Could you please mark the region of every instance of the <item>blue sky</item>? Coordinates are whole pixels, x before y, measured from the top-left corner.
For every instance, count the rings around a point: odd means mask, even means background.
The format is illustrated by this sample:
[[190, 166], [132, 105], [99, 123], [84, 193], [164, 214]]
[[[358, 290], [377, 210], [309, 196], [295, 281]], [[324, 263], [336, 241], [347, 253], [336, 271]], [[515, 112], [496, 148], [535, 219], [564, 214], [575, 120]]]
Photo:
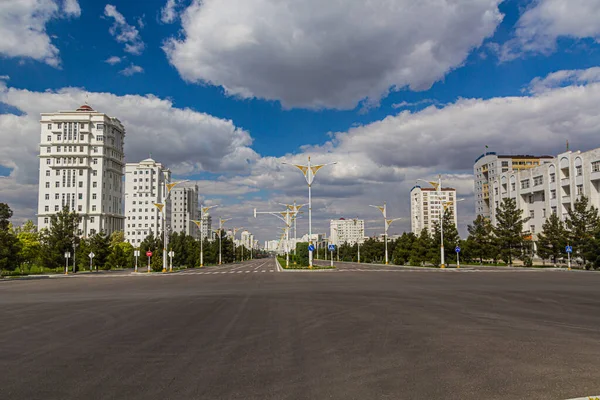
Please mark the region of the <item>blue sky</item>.
[[[310, 2], [315, 10], [307, 10], [290, 0], [289, 10], [234, 0], [195, 2], [188, 0], [111, 1], [73, 0], [36, 0], [30, 9], [11, 0], [0, 9], [37, 22], [36, 35], [46, 36], [57, 51], [50, 59], [36, 56], [35, 50], [25, 49], [30, 41], [0, 44], [0, 71], [7, 94], [1, 97], [0, 115], [18, 114], [31, 117], [44, 103], [54, 112], [57, 97], [50, 98], [48, 91], [74, 103], [88, 95], [93, 107], [95, 93], [111, 94], [124, 101], [126, 95], [151, 96], [172, 102], [168, 110], [188, 110], [206, 114], [218, 121], [231, 120], [231, 152], [221, 156], [246, 160], [247, 168], [241, 163], [215, 160], [212, 166], [193, 165], [197, 160], [189, 159], [173, 167], [178, 176], [205, 181], [218, 181], [224, 188], [212, 192], [208, 183], [204, 198], [229, 205], [231, 214], [243, 216], [260, 198], [259, 206], [268, 206], [267, 202], [301, 196], [296, 184], [273, 184], [289, 174], [273, 166], [274, 160], [301, 158], [311, 154], [346, 158], [346, 164], [324, 177], [322, 184], [333, 188], [320, 205], [322, 220], [343, 214], [362, 215], [367, 194], [377, 192], [406, 216], [408, 194], [415, 174], [435, 175], [443, 172], [468, 198], [472, 193], [471, 164], [486, 143], [500, 151], [551, 152], [561, 150], [559, 138], [552, 144], [499, 140], [500, 126], [487, 137], [475, 137], [466, 144], [446, 139], [444, 125], [435, 126], [434, 140], [444, 152], [431, 166], [414, 155], [429, 146], [419, 130], [409, 130], [409, 126], [432, 125], [434, 120], [456, 118], [457, 126], [467, 123], [475, 130], [481, 122], [467, 112], [460, 113], [467, 98], [499, 117], [488, 100], [516, 97], [522, 102], [576, 85], [590, 90], [596, 82], [588, 78], [542, 80], [554, 73], [567, 70], [586, 71], [600, 65], [598, 1], [576, 2], [572, 14], [556, 12], [560, 0], [520, 1], [458, 1], [464, 8], [452, 8], [455, 2], [445, 1], [447, 8], [426, 0], [414, 8], [409, 1], [397, 0], [398, 29], [380, 4], [366, 10], [357, 2], [343, 11], [333, 2]], [[15, 193], [36, 181], [35, 170], [14, 157], [0, 152], [0, 174]], [[137, 152], [128, 155], [141, 157], [142, 147], [134, 145], [144, 134], [131, 125], [127, 129]], [[21, 218], [30, 217], [36, 201], [13, 205]], [[108, 4], [125, 20], [114, 36], [109, 30], [117, 20], [106, 12]], [[429, 22], [417, 16], [429, 16], [442, 31], [423, 35]], [[25, 29], [6, 20], [2, 29], [23, 36]], [[548, 84], [543, 93], [531, 91], [530, 82], [537, 78]], [[24, 132], [29, 153], [34, 153], [36, 134]], [[575, 131], [572, 143], [597, 147]], [[465, 209], [462, 227], [473, 217], [473, 202]], [[167, 22], [163, 13], [168, 3], [174, 5], [173, 18]], [[126, 77], [121, 71], [134, 65], [144, 70]], [[144, 47], [136, 54], [123, 50], [126, 43]], [[133, 33], [134, 39], [116, 41], [117, 32]], [[123, 108], [111, 113], [125, 121], [130, 110]], [[433, 43], [433, 51], [420, 57], [416, 50]], [[381, 156], [369, 147], [369, 136], [383, 150]], [[198, 132], [198, 140], [210, 140], [211, 131]], [[396, 59], [392, 54], [412, 51], [416, 54]], [[566, 133], [543, 130], [539, 134], [562, 136]], [[65, 88], [77, 88], [76, 94], [60, 95]], [[407, 142], [395, 151], [386, 143]], [[589, 6], [590, 21], [578, 17]], [[43, 22], [31, 16], [45, 9]], [[398, 190], [380, 190], [378, 185], [397, 186]], [[157, 149], [152, 156], [171, 161]], [[112, 65], [104, 61], [119, 56], [120, 62]], [[172, 39], [178, 43], [168, 51], [166, 44]], [[390, 124], [398, 127], [385, 136]], [[351, 30], [355, 17], [361, 23]], [[22, 102], [37, 105], [29, 110]], [[401, 19], [410, 12], [417, 17]], [[364, 174], [346, 173], [364, 169]], [[373, 43], [382, 43], [375, 51]], [[232, 134], [234, 128], [244, 133]], [[409, 230], [406, 224], [397, 229]]]

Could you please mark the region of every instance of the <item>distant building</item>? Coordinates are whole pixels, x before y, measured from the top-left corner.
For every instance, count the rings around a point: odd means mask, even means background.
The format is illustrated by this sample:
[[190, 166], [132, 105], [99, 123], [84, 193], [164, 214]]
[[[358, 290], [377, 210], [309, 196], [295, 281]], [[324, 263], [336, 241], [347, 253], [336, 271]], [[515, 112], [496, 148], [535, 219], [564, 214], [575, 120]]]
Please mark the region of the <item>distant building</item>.
[[569, 211], [580, 196], [586, 196], [592, 206], [600, 208], [600, 147], [586, 152], [576, 151], [568, 151], [551, 158], [545, 158], [544, 163], [533, 168], [522, 170], [510, 170], [497, 175], [490, 183], [490, 207], [492, 224], [496, 224], [497, 211], [502, 200], [506, 198], [512, 198], [516, 200], [517, 205], [523, 212], [523, 217], [530, 218], [524, 225], [524, 231], [529, 233], [534, 241], [542, 229], [542, 225], [551, 214], [556, 214], [561, 220], [565, 220]]
[[209, 241], [213, 241], [215, 239], [215, 235], [213, 231], [212, 230], [212, 218], [210, 214], [205, 212], [202, 216], [201, 221], [202, 219], [201, 230], [202, 240], [206, 239], [207, 237]]
[[102, 232], [109, 235], [124, 228], [123, 192], [122, 182], [124, 162], [124, 148], [125, 128], [118, 119], [94, 110], [88, 105], [84, 104], [76, 110], [41, 114], [40, 124], [41, 126], [39, 167], [38, 229], [49, 228], [51, 216], [62, 210], [66, 206], [69, 210], [77, 212], [81, 218], [76, 234], [80, 236], [89, 236]]
[[[162, 215], [154, 204], [164, 202], [166, 192], [166, 185], [171, 179], [171, 172], [162, 164], [149, 158], [137, 163], [127, 163], [125, 167], [126, 172], [125, 183], [125, 207], [126, 215], [125, 240], [135, 246], [139, 245], [151, 232], [156, 236], [162, 233]], [[166, 207], [166, 226], [170, 226], [171, 214], [170, 201]]]
[[339, 219], [330, 221], [330, 235], [331, 243], [339, 246], [345, 243], [352, 245], [358, 242], [362, 242], [364, 239], [364, 220], [358, 219], [349, 219], [341, 218]]
[[171, 191], [170, 195], [171, 211], [171, 232], [178, 232], [178, 233], [192, 236], [197, 239], [200, 233], [196, 224], [191, 221], [198, 220], [198, 185], [183, 184], [174, 187]]
[[439, 223], [440, 218], [443, 214], [443, 203], [447, 204], [447, 210], [452, 213], [455, 226], [457, 223], [456, 200], [456, 189], [452, 188], [442, 188], [442, 190], [436, 192], [434, 188], [422, 188], [417, 185], [411, 189], [410, 195], [411, 201], [411, 229], [414, 234], [419, 235], [424, 228], [431, 234], [433, 234], [436, 223]]
[[495, 201], [493, 197], [490, 193], [490, 184], [496, 176], [509, 171], [520, 171], [534, 168], [553, 158], [554, 157], [548, 156], [516, 155], [498, 155], [494, 152], [486, 152], [475, 160], [474, 169], [474, 188], [476, 215], [481, 215], [487, 218], [491, 217], [491, 206]]

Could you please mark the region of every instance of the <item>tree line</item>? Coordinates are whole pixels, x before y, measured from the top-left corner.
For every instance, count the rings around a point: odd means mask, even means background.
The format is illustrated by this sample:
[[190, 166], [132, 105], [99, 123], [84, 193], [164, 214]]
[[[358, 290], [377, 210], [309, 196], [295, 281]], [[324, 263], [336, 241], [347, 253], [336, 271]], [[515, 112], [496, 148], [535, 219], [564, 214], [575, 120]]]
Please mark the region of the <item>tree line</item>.
[[[110, 236], [100, 232], [87, 238], [79, 238], [76, 234], [80, 218], [78, 214], [66, 208], [50, 217], [50, 227], [39, 231], [33, 221], [28, 221], [21, 226], [14, 226], [9, 222], [13, 214], [8, 204], [0, 203], [0, 270], [18, 273], [62, 272], [66, 266], [65, 253], [69, 252], [71, 256], [69, 260], [69, 271], [72, 271], [74, 261], [77, 271], [102, 269], [131, 268], [135, 263], [134, 251], [139, 249], [138, 267], [144, 270], [148, 263], [147, 251], [153, 252], [150, 261], [152, 270], [161, 272], [163, 247], [162, 236], [151, 232], [140, 244], [138, 248], [126, 242], [122, 231], [113, 232]], [[191, 236], [174, 232], [169, 237], [169, 250], [174, 251], [173, 267], [200, 267], [200, 242]], [[222, 260], [225, 264], [250, 258], [251, 252], [247, 247], [236, 246], [234, 257], [233, 241], [222, 232]], [[205, 239], [203, 243], [203, 255], [204, 265], [217, 264], [219, 256], [219, 240], [210, 241]], [[255, 258], [264, 256], [263, 252], [252, 251]], [[89, 253], [94, 253], [94, 257], [90, 260]]]
[[[572, 257], [575, 262], [588, 268], [600, 268], [600, 219], [597, 208], [590, 206], [589, 200], [582, 195], [568, 211], [564, 222], [555, 214], [549, 215], [535, 241], [531, 240], [530, 233], [524, 233], [524, 227], [529, 218], [523, 216], [523, 211], [518, 208], [514, 199], [504, 199], [500, 204], [496, 216], [496, 225], [492, 226], [488, 219], [478, 216], [468, 227], [468, 237], [464, 240], [459, 237], [451, 212], [447, 210], [443, 215], [443, 231], [446, 263], [456, 263], [457, 257], [455, 247], [460, 247], [460, 263], [503, 263], [512, 266], [515, 260], [520, 260], [525, 265], [533, 265], [534, 257], [553, 264], [565, 261], [567, 257], [566, 246], [571, 245], [573, 249]], [[417, 235], [413, 233], [404, 233], [397, 239], [388, 241], [388, 251], [390, 262], [394, 264], [418, 266], [429, 265], [438, 266], [440, 262], [440, 225], [435, 223], [432, 235], [426, 229]], [[360, 244], [360, 261], [368, 263], [384, 263], [384, 242], [370, 237]], [[358, 261], [358, 244], [350, 245], [344, 242], [333, 253], [334, 260]], [[330, 254], [327, 249], [319, 248], [317, 258], [322, 259], [330, 258]]]

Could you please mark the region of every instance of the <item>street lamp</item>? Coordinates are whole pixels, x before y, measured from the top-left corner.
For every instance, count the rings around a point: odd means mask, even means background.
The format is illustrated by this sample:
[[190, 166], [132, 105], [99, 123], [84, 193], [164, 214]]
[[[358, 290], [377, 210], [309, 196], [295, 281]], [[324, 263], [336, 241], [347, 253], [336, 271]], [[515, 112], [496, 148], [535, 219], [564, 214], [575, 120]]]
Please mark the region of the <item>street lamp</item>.
[[195, 223], [200, 231], [200, 267], [203, 267], [203, 233], [203, 220], [205, 215], [207, 215], [208, 211], [213, 208], [217, 207], [219, 205], [214, 205], [210, 206], [201, 206], [200, 211], [201, 211], [200, 215], [200, 219], [199, 221], [195, 220], [191, 221]]
[[[284, 206], [292, 211], [292, 219], [294, 223], [294, 242], [296, 245], [297, 239], [297, 222], [298, 214], [300, 213], [300, 209], [304, 206], [308, 205], [309, 204], [305, 204], [297, 205], [295, 200], [293, 204], [289, 204], [279, 203], [279, 204]], [[294, 254], [297, 254], [295, 253], [295, 249], [294, 248]], [[311, 240], [309, 237], [309, 241]]]
[[400, 220], [402, 218], [398, 218], [388, 219], [387, 216], [387, 209], [386, 202], [384, 202], [383, 206], [379, 206], [371, 205], [370, 206], [378, 209], [382, 212], [384, 219], [384, 231], [385, 253], [385, 264], [387, 265], [389, 264], [388, 255], [388, 244], [387, 246], [388, 238], [388, 229], [394, 221]]
[[[289, 229], [291, 225], [291, 214], [289, 208], [282, 212], [280, 211], [271, 211], [257, 212], [255, 207], [254, 212], [254, 218], [256, 218], [258, 214], [269, 214], [275, 216], [281, 220], [285, 223], [284, 234], [286, 237], [286, 268], [290, 267], [289, 266]], [[312, 266], [309, 267], [312, 268]]]
[[[171, 191], [176, 185], [187, 182], [190, 180], [185, 180], [169, 183], [165, 183], [165, 187], [166, 195], [162, 194], [165, 196], [162, 203], [154, 203], [154, 206], [157, 207], [162, 214], [162, 220], [163, 242], [163, 264], [162, 273], [167, 272], [166, 265], [167, 267], [167, 251], [168, 245], [166, 231], [166, 206], [170, 196]], [[172, 273], [172, 265], [170, 271]]]
[[[318, 170], [326, 166], [331, 165], [337, 164], [337, 162], [327, 163], [328, 164], [312, 165], [309, 155], [307, 165], [290, 164], [285, 162], [282, 164], [292, 165], [298, 168], [303, 174], [305, 178], [308, 185], [308, 191], [309, 223], [309, 244], [312, 244], [312, 206], [311, 187], [315, 176]], [[312, 268], [313, 262], [313, 256], [312, 251], [309, 250], [309, 267]]]
[[458, 199], [454, 201], [448, 200], [444, 200], [442, 195], [443, 191], [442, 184], [441, 173], [438, 177], [438, 181], [428, 181], [421, 179], [416, 180], [426, 182], [434, 187], [436, 194], [437, 199], [443, 207], [440, 210], [439, 222], [440, 226], [440, 262], [441, 260], [440, 268], [446, 268], [445, 263], [444, 241], [443, 230], [443, 216], [446, 210], [449, 206], [453, 205], [457, 202], [463, 201], [465, 199]]

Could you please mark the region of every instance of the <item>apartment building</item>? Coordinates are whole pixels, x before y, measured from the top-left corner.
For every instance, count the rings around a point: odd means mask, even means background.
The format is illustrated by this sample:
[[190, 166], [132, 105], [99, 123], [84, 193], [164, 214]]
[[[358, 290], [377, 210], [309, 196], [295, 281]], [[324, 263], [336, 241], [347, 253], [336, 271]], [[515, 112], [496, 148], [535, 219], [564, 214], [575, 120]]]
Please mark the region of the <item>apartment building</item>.
[[191, 221], [198, 220], [198, 186], [194, 184], [183, 184], [174, 187], [171, 191], [169, 202], [171, 206], [171, 231], [186, 235], [190, 235], [197, 239], [199, 238], [200, 232], [196, 224]]
[[490, 183], [499, 175], [511, 171], [521, 171], [537, 167], [547, 161], [552, 159], [552, 156], [514, 155], [499, 155], [495, 152], [487, 152], [476, 158], [474, 166], [474, 188], [476, 215], [481, 215], [487, 218], [491, 218], [491, 205], [495, 201], [490, 193]]
[[[153, 205], [164, 202], [167, 192], [166, 185], [171, 179], [171, 171], [165, 166], [149, 158], [137, 163], [126, 163], [125, 168], [125, 213], [126, 217], [125, 240], [137, 247], [151, 231], [155, 236], [162, 233], [162, 215], [158, 208]], [[168, 201], [165, 209], [166, 215], [166, 227], [170, 226], [171, 220], [171, 209]]]
[[123, 178], [125, 128], [118, 119], [96, 111], [87, 103], [73, 111], [62, 111], [41, 114], [41, 131], [39, 160], [38, 229], [50, 228], [50, 216], [67, 207], [81, 216], [76, 235], [84, 237], [102, 232], [109, 235], [115, 231], [123, 230], [124, 224], [122, 176]]
[[433, 188], [423, 188], [417, 185], [412, 188], [410, 193], [411, 203], [411, 229], [414, 234], [419, 235], [425, 228], [430, 234], [434, 234], [435, 224], [438, 223], [443, 214], [444, 204], [446, 204], [446, 208], [451, 212], [453, 216], [454, 224], [457, 225], [456, 188], [444, 188], [440, 191], [437, 191]]
[[600, 148], [585, 152], [577, 151], [568, 151], [560, 154], [550, 159], [545, 158], [543, 164], [530, 169], [502, 172], [491, 181], [490, 198], [491, 223], [495, 224], [497, 210], [503, 198], [514, 198], [519, 208], [523, 211], [523, 216], [529, 218], [524, 227], [525, 231], [530, 233], [534, 241], [541, 231], [543, 224], [550, 214], [556, 214], [564, 221], [569, 210], [577, 199], [583, 195], [589, 198], [591, 205], [600, 208]]
[[331, 243], [339, 246], [340, 245], [346, 243], [353, 245], [358, 242], [362, 243], [364, 239], [364, 220], [358, 219], [349, 219], [342, 218], [335, 220], [330, 220], [330, 235]]

